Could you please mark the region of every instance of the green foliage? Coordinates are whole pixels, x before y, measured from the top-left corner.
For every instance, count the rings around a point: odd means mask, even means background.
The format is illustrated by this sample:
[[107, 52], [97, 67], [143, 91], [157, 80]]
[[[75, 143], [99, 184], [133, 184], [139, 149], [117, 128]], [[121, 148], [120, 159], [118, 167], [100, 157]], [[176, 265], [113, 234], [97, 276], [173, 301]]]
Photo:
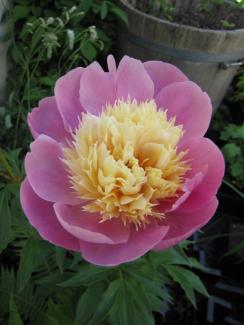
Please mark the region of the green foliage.
[[244, 172], [243, 168], [244, 164], [244, 124], [240, 125], [230, 124], [225, 127], [221, 134], [220, 138], [227, 143], [222, 147], [223, 153], [228, 166], [229, 175], [228, 176], [232, 181], [234, 185], [241, 189], [243, 188], [244, 176]]
[[171, 21], [172, 19], [172, 15], [175, 9], [171, 2], [167, 0], [161, 0], [157, 1], [153, 0], [150, 0], [148, 3], [148, 9], [149, 13], [155, 16], [163, 17], [164, 18]]
[[223, 4], [225, 0], [200, 0], [198, 4], [197, 5], [197, 9], [201, 11], [207, 11], [211, 10], [212, 6], [216, 5], [219, 6]]
[[[227, 0], [199, 0], [199, 2], [197, 6], [198, 10], [210, 11], [211, 10], [213, 6], [219, 6], [223, 5], [226, 1]], [[243, 0], [230, 0], [229, 3], [230, 4], [236, 7], [238, 7], [242, 8], [244, 5], [244, 4]], [[231, 27], [228, 21], [222, 21], [223, 27], [228, 29], [229, 28], [233, 28], [236, 26]]]
[[175, 8], [170, 0], [151, 0], [147, 1], [133, 1], [133, 4], [139, 9], [154, 16], [163, 18], [171, 21], [172, 20], [172, 16], [174, 12]]
[[12, 296], [10, 300], [9, 315], [9, 325], [22, 325], [24, 324], [21, 318], [16, 305], [15, 301], [13, 297]]
[[10, 196], [9, 192], [1, 190], [0, 193], [0, 221], [1, 225], [0, 230], [0, 239], [1, 237], [0, 246], [0, 253], [4, 250], [13, 239], [13, 235], [11, 227], [11, 217], [9, 205], [9, 196]]
[[56, 259], [56, 248], [41, 240], [29, 238], [21, 248], [20, 255], [20, 266], [16, 273], [13, 269], [2, 268], [0, 286], [0, 316], [10, 321], [14, 321], [18, 324], [27, 322], [31, 324], [78, 324], [87, 324], [91, 325], [100, 323], [125, 325], [130, 324], [154, 324], [153, 312], [165, 313], [173, 301], [171, 294], [173, 282], [177, 282], [181, 287], [194, 306], [196, 306], [195, 291], [207, 296], [207, 292], [199, 277], [190, 270], [200, 266], [195, 259], [187, 257], [185, 249], [179, 246], [160, 253], [152, 252], [136, 261], [114, 267], [101, 267], [87, 264], [83, 262], [76, 264], [72, 263], [74, 256], [69, 252], [63, 256], [63, 266], [62, 273]]
[[227, 20], [221, 20], [221, 22], [223, 29], [234, 29], [236, 25], [235, 24], [230, 22]]
[[234, 91], [234, 93], [232, 97], [232, 100], [235, 102], [243, 101], [244, 99], [244, 69], [242, 66], [239, 70], [237, 77], [236, 87]]
[[23, 139], [25, 147], [31, 138], [26, 131], [26, 115], [37, 103], [41, 98], [52, 95], [56, 79], [74, 67], [87, 65], [95, 59], [105, 55], [108, 51], [112, 43], [111, 39], [115, 35], [114, 30], [111, 26], [116, 18], [127, 24], [127, 15], [117, 6], [116, 1], [94, 0], [72, 1], [62, 0], [43, 2], [27, 0], [15, 0], [7, 16], [13, 25], [12, 42], [10, 49], [10, 55], [13, 62], [12, 68], [9, 74], [9, 87], [11, 91], [8, 101], [0, 111], [0, 127], [2, 127], [2, 139], [11, 147], [23, 146]]
[[244, 190], [244, 173], [243, 169], [244, 161], [244, 124], [239, 122], [242, 118], [244, 110], [243, 102], [244, 98], [244, 69], [241, 67], [234, 81], [233, 86], [232, 93], [228, 99], [229, 101], [228, 106], [222, 105], [214, 115], [212, 122], [212, 128], [215, 132], [214, 137], [221, 140], [219, 144], [225, 157], [226, 165], [225, 179], [224, 183], [237, 193], [240, 197], [244, 198], [243, 188]]

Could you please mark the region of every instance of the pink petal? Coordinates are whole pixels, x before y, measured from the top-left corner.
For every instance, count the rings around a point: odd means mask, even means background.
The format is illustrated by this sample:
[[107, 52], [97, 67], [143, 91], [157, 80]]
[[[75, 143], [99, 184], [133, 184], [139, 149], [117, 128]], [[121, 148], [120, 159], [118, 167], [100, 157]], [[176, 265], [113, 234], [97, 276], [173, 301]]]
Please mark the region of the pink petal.
[[142, 62], [138, 60], [131, 58], [127, 56], [124, 56], [120, 63], [118, 67], [117, 74], [117, 97], [126, 100], [127, 100], [129, 96], [130, 99], [136, 99], [139, 103], [153, 98], [154, 90], [154, 86], [152, 81], [145, 69]]
[[54, 91], [55, 93], [55, 97], [57, 104], [59, 110], [62, 117], [67, 130], [74, 129], [76, 128], [79, 122], [79, 118], [84, 110], [80, 102], [79, 97], [80, 82], [82, 74], [84, 73], [85, 69], [79, 67], [72, 70], [57, 80]]
[[35, 193], [43, 199], [52, 202], [61, 202], [69, 204], [76, 204], [80, 202], [75, 196], [71, 188], [71, 186], [64, 164], [61, 160], [62, 156], [62, 151], [60, 145], [53, 139], [45, 135], [40, 135], [31, 145], [31, 152], [26, 155], [25, 162], [25, 168], [28, 179]]
[[38, 107], [33, 109], [28, 115], [28, 124], [30, 128], [32, 134], [34, 138], [37, 138], [40, 134], [44, 134], [49, 136], [53, 138], [59, 142], [65, 143], [67, 139], [70, 139], [70, 134], [65, 130], [64, 126], [63, 121], [57, 108], [55, 97], [49, 97], [42, 99], [39, 103]]
[[30, 185], [27, 178], [21, 183], [20, 197], [21, 205], [29, 221], [32, 225], [39, 233], [41, 237], [55, 245], [60, 246], [64, 248], [76, 251], [79, 251], [79, 242], [76, 238], [65, 231], [58, 221], [55, 214], [52, 204], [48, 202], [43, 200], [35, 194]]
[[154, 97], [156, 97], [160, 90], [165, 87], [173, 83], [187, 81], [188, 79], [178, 68], [171, 64], [159, 61], [148, 61], [144, 63], [144, 66], [154, 84]]
[[217, 208], [218, 204], [216, 197], [214, 197], [209, 203], [202, 208], [193, 212], [188, 214], [187, 213], [183, 213], [176, 211], [169, 213], [164, 221], [164, 223], [170, 227], [168, 232], [161, 242], [157, 244], [154, 248], [154, 250], [166, 249], [173, 246], [189, 237], [197, 230], [204, 226], [211, 218], [214, 214]]
[[93, 243], [110, 244], [116, 244], [120, 243], [127, 242], [129, 237], [129, 227], [124, 225], [120, 219], [113, 219], [106, 222], [100, 223], [100, 214], [96, 213], [91, 213], [83, 211], [81, 206], [70, 207], [61, 203], [56, 203], [54, 207], [57, 217], [60, 223], [69, 233], [82, 240]]
[[80, 97], [80, 101], [82, 105], [86, 111], [95, 115], [99, 115], [104, 107], [108, 104], [113, 104], [116, 98], [116, 86], [114, 78], [112, 74], [103, 71], [101, 67], [99, 68], [94, 65], [90, 65], [85, 71], [82, 76], [80, 83], [80, 89], [79, 93]]
[[151, 223], [146, 226], [145, 229], [142, 228], [136, 231], [134, 227], [131, 230], [130, 237], [127, 243], [119, 244], [115, 245], [103, 244], [97, 244], [89, 243], [84, 241], [80, 241], [80, 247], [83, 258], [92, 263], [97, 265], [112, 266], [118, 265], [122, 263], [128, 262], [136, 259], [143, 255], [147, 252], [159, 242], [164, 237], [168, 230], [168, 226], [159, 226], [155, 224]]
[[167, 199], [169, 200], [166, 199], [159, 201], [159, 205], [157, 207], [158, 210], [163, 213], [170, 212], [175, 210], [178, 209], [181, 204], [187, 200], [191, 193], [200, 183], [205, 175], [207, 170], [204, 170], [206, 171], [196, 173], [192, 178], [187, 178], [182, 188], [181, 192], [177, 198]]
[[204, 172], [204, 176], [201, 181], [196, 184], [188, 197], [179, 207], [179, 211], [186, 213], [199, 209], [205, 205], [210, 201], [213, 196], [215, 196], [221, 184], [224, 174], [225, 165], [223, 156], [221, 152], [215, 144], [210, 140], [206, 138], [196, 140], [190, 139], [184, 146], [189, 149], [189, 151], [185, 158], [189, 159], [189, 163], [192, 169], [188, 173], [188, 177], [193, 177], [198, 173]]
[[111, 74], [115, 74], [116, 72], [116, 63], [115, 59], [113, 55], [108, 55], [107, 60], [108, 69]]
[[199, 137], [203, 136], [206, 132], [209, 126], [210, 121], [212, 112], [211, 102], [208, 95], [201, 90], [196, 84], [190, 81], [183, 82], [178, 82], [170, 85], [162, 89], [157, 95], [155, 100], [159, 108], [167, 109], [167, 115], [169, 118], [176, 117], [176, 125], [183, 125], [185, 132], [185, 137]]

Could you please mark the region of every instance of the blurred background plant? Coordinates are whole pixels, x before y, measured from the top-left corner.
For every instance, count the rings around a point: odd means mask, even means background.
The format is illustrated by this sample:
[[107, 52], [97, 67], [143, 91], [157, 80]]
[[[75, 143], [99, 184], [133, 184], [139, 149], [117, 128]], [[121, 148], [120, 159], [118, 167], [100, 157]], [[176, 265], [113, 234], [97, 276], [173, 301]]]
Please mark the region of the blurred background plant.
[[227, 165], [225, 177], [225, 183], [229, 186], [242, 198], [244, 198], [244, 192], [240, 192], [244, 190], [244, 168], [243, 170], [244, 162], [244, 124], [243, 120], [244, 112], [244, 68], [241, 67], [233, 83], [234, 87], [231, 88], [224, 104], [215, 114], [212, 123], [212, 133], [215, 138], [218, 139], [218, 144], [222, 149]]
[[2, 116], [0, 127], [7, 131], [2, 133], [1, 141], [15, 147], [29, 142], [25, 124], [26, 113], [42, 98], [52, 93], [55, 82], [58, 77], [74, 67], [88, 64], [95, 59], [100, 59], [111, 49], [114, 30], [111, 26], [116, 18], [126, 23], [126, 14], [117, 6], [115, 1], [72, 1], [65, 0], [44, 2], [27, 0], [15, 0], [12, 7], [5, 14], [3, 19], [10, 19], [12, 24], [12, 31], [6, 36], [13, 39], [10, 49], [10, 57], [12, 61], [12, 67], [9, 73], [9, 85], [10, 95], [5, 107], [2, 107], [0, 112]]

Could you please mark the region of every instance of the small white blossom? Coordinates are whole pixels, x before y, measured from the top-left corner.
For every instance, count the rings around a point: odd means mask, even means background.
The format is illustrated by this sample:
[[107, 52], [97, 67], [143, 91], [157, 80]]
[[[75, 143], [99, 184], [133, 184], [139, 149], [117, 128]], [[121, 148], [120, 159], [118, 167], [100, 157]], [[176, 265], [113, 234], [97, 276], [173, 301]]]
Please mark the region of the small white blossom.
[[98, 39], [97, 31], [96, 30], [96, 26], [92, 25], [93, 26], [89, 26], [88, 29], [90, 33], [90, 36], [91, 40], [95, 40], [94, 41]]
[[69, 29], [67, 29], [67, 34], [69, 45], [70, 50], [72, 50], [74, 46], [75, 34], [73, 30]]
[[76, 6], [74, 6], [72, 7], [71, 8], [69, 11], [70, 13], [74, 13], [72, 12], [76, 11], [77, 7]]
[[53, 17], [49, 17], [47, 20], [47, 25], [49, 25], [53, 23], [54, 22], [54, 18]]
[[39, 19], [41, 23], [41, 26], [42, 24], [45, 28], [46, 24], [45, 20], [41, 17]]

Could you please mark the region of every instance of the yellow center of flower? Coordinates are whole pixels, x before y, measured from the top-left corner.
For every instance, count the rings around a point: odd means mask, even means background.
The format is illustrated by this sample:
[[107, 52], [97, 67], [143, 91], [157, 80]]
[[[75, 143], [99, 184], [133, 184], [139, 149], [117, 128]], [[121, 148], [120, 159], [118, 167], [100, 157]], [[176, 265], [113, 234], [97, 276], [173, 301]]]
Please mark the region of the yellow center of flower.
[[181, 189], [185, 172], [189, 169], [183, 158], [186, 152], [177, 152], [177, 146], [183, 134], [182, 126], [175, 126], [175, 119], [167, 120], [167, 111], [158, 111], [154, 101], [139, 103], [135, 100], [129, 101], [118, 101], [112, 106], [108, 105], [99, 117], [89, 114], [83, 114], [82, 119], [74, 135], [74, 140], [71, 147], [64, 149], [64, 161], [68, 169], [72, 186], [78, 197], [85, 200], [84, 209], [90, 212], [99, 212], [101, 216], [101, 222], [115, 218], [121, 218], [124, 223], [134, 223], [136, 227], [147, 224], [151, 218], [160, 218], [164, 217], [157, 210], [158, 200], [171, 198], [177, 195]]

